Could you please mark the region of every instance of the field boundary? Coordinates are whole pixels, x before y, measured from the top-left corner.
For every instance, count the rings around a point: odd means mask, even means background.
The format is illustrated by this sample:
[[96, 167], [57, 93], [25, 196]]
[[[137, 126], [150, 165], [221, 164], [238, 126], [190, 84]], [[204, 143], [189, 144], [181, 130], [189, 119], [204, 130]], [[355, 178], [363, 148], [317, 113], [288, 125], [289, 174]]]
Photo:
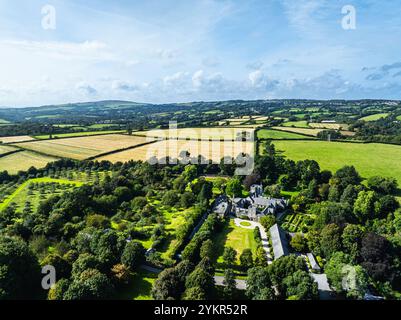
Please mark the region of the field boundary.
[[14, 150], [1, 154], [0, 153], [0, 158], [5, 157], [11, 155], [15, 153], [21, 152], [24, 150], [22, 149], [16, 149], [18, 150]]
[[[47, 141], [60, 140], [67, 139], [80, 138], [85, 137], [89, 137], [107, 135], [113, 135], [122, 134], [127, 135], [126, 130], [121, 130], [121, 132], [106, 132], [102, 133], [102, 131], [99, 131], [99, 133], [87, 135], [72, 136], [66, 137], [49, 138], [45, 139], [40, 139], [34, 138], [37, 136], [31, 136], [36, 140], [22, 141], [18, 142], [18, 143], [23, 142], [28, 142]], [[69, 133], [64, 133], [67, 134]]]

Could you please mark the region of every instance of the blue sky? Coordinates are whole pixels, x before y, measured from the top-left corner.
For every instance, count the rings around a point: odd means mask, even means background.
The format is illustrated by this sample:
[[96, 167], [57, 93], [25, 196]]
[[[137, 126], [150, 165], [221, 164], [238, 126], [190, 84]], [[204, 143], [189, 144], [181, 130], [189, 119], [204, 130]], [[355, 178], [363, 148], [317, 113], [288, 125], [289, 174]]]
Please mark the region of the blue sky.
[[[192, 0], [100, 1], [96, 0], [74, 1], [0, 0], [0, 106], [33, 106], [58, 103], [112, 99], [159, 103], [204, 100], [291, 98], [334, 99], [349, 99], [370, 98], [401, 99], [401, 1], [343, 0]], [[356, 11], [356, 30], [344, 30], [341, 23], [344, 16], [341, 11], [344, 5], [353, 5]], [[41, 8], [48, 4], [55, 8], [55, 29], [43, 29]]]

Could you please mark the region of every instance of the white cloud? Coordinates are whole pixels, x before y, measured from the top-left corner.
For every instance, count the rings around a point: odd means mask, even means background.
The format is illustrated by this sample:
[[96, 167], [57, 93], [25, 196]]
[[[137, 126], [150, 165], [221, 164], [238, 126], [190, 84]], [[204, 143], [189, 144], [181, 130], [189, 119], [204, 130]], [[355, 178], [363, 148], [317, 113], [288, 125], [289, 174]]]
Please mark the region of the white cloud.
[[136, 84], [129, 83], [124, 81], [117, 80], [112, 82], [112, 88], [113, 90], [130, 91], [136, 91], [140, 89]]
[[85, 94], [85, 95], [92, 96], [96, 96], [98, 92], [97, 91], [94, 87], [85, 82], [81, 82], [76, 85], [76, 89], [81, 92]]

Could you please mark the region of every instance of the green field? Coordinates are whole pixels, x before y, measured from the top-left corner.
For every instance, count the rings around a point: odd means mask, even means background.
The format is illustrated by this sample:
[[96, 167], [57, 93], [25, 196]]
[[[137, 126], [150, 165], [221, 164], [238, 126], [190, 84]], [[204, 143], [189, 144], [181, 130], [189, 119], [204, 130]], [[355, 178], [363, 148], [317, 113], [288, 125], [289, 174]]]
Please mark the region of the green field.
[[300, 121], [289, 121], [282, 124], [282, 126], [287, 127], [292, 127], [305, 128], [309, 128], [307, 121], [303, 121], [304, 120]]
[[401, 121], [401, 115], [397, 116], [397, 118], [396, 119]]
[[[89, 131], [79, 132], [60, 134], [55, 134], [54, 133], [53, 138], [61, 138], [78, 137], [82, 136], [101, 135], [111, 134], [118, 133], [122, 133], [126, 131], [124, 130], [111, 130], [107, 131]], [[35, 139], [43, 140], [44, 139], [49, 139], [49, 135], [37, 135], [39, 136], [34, 136]]]
[[313, 139], [312, 137], [306, 136], [299, 134], [281, 131], [265, 129], [264, 129], [257, 131], [257, 138], [260, 139], [271, 139], [275, 140], [286, 139]]
[[225, 228], [219, 233], [214, 236], [213, 242], [216, 246], [217, 263], [222, 265], [223, 261], [223, 253], [225, 247], [230, 247], [234, 248], [237, 252], [237, 263], [239, 266], [239, 258], [244, 249], [251, 249], [253, 254], [255, 255], [257, 246], [253, 233], [253, 229], [248, 229], [236, 226], [233, 219], [230, 219]]
[[367, 178], [371, 176], [380, 175], [387, 177], [395, 177], [401, 186], [401, 146], [372, 143], [373, 144], [351, 143], [347, 143], [320, 141], [309, 141], [305, 143], [305, 141], [274, 141], [277, 151], [283, 151], [288, 158], [295, 160], [313, 159], [319, 163], [322, 169], [327, 169], [333, 172], [345, 165], [354, 165], [363, 178]]
[[2, 119], [0, 119], [0, 124], [9, 124], [10, 122], [6, 120]]
[[377, 113], [379, 114], [375, 114], [363, 117], [358, 120], [362, 120], [368, 122], [372, 121], [376, 121], [380, 119], [385, 118], [389, 116], [389, 113]]
[[29, 169], [32, 165], [38, 169], [46, 166], [47, 163], [52, 162], [57, 160], [59, 158], [42, 155], [35, 153], [27, 151], [22, 151], [24, 152], [19, 152], [8, 155], [0, 158], [0, 172], [5, 170], [11, 174], [15, 174], [19, 171], [25, 171]]

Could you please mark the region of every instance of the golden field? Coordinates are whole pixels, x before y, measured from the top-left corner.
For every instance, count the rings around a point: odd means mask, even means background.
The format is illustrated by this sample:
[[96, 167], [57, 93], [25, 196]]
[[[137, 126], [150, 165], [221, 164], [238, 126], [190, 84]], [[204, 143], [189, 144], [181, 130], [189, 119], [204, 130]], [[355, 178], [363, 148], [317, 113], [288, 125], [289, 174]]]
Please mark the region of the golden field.
[[24, 141], [30, 141], [35, 140], [35, 139], [29, 136], [11, 136], [7, 137], [0, 137], [0, 142], [5, 143], [12, 143]]
[[58, 160], [57, 158], [38, 154], [32, 152], [26, 151], [22, 151], [0, 158], [0, 171], [6, 170], [11, 174], [15, 174], [19, 171], [26, 171], [33, 166], [38, 169], [46, 166], [47, 163], [52, 162]]
[[202, 140], [206, 140], [210, 139], [217, 140], [221, 139], [232, 140], [237, 139], [238, 136], [241, 136], [241, 133], [244, 132], [248, 133], [249, 135], [253, 135], [254, 130], [249, 128], [219, 128], [213, 127], [211, 128], [192, 128], [170, 129], [160, 129], [133, 133], [133, 135], [152, 137], [155, 137], [163, 139], [178, 139]]
[[74, 138], [58, 139], [20, 143], [14, 144], [28, 150], [31, 150], [58, 157], [75, 159], [78, 160], [83, 160], [103, 153], [135, 146], [149, 141], [146, 138], [142, 137], [114, 134], [109, 135], [89, 136]]
[[242, 152], [250, 155], [254, 154], [254, 142], [228, 141], [223, 142], [217, 141], [210, 142], [206, 141], [167, 140], [163, 140], [147, 145], [97, 158], [96, 160], [107, 160], [113, 162], [125, 162], [131, 160], [140, 160], [145, 161], [155, 157], [158, 159], [163, 158], [168, 156], [172, 158], [180, 158], [180, 156], [185, 155], [185, 151], [189, 152], [191, 158], [200, 155], [217, 163], [220, 162], [221, 158], [226, 156], [235, 157]]

